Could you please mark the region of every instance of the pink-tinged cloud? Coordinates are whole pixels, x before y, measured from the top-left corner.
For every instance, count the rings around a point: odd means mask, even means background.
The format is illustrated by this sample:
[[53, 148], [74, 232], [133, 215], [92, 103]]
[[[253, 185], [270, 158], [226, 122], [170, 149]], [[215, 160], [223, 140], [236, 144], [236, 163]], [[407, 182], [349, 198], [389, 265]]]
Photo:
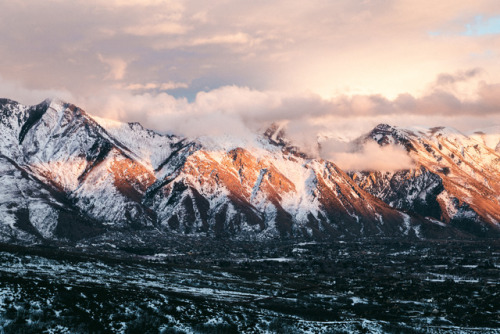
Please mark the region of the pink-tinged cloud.
[[335, 162], [339, 167], [345, 170], [356, 171], [394, 171], [414, 168], [415, 164], [403, 147], [391, 145], [381, 146], [374, 142], [367, 142], [361, 149], [354, 152], [346, 151], [339, 151], [338, 147], [332, 148], [329, 142], [322, 143], [322, 157]]

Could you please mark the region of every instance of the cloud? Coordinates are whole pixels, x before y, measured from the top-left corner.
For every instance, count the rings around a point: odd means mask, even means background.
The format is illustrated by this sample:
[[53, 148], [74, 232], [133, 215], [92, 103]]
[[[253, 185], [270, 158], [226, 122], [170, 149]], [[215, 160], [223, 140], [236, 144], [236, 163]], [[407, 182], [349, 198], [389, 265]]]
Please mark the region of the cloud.
[[120, 58], [109, 58], [105, 57], [100, 54], [99, 53], [98, 57], [101, 62], [107, 65], [108, 72], [106, 76], [105, 75], [105, 79], [114, 80], [120, 80], [124, 78], [126, 72], [127, 66], [127, 62], [124, 60]]
[[245, 44], [251, 42], [252, 38], [247, 34], [239, 32], [240, 33], [221, 35], [217, 35], [209, 37], [203, 38], [198, 38], [189, 43], [193, 46], [203, 45], [218, 44]]
[[168, 81], [170, 82], [166, 82], [159, 85], [159, 89], [162, 90], [169, 90], [181, 88], [187, 88], [190, 86], [186, 83], [180, 82], [176, 82]]
[[37, 104], [44, 100], [48, 98], [58, 98], [66, 100], [71, 101], [75, 100], [75, 97], [69, 92], [64, 90], [48, 89], [30, 89], [25, 87], [18, 82], [12, 81], [8, 81], [4, 79], [0, 75], [0, 98], [8, 98], [19, 102], [23, 104], [32, 105]]
[[404, 148], [392, 145], [380, 146], [376, 143], [371, 141], [365, 144], [359, 151], [353, 152], [345, 152], [346, 146], [338, 143], [327, 142], [323, 143], [322, 156], [326, 159], [332, 161], [344, 170], [357, 171], [394, 171], [413, 168], [414, 163], [407, 153]]
[[500, 92], [499, 85], [495, 83], [487, 83], [482, 80], [470, 80], [477, 78], [483, 71], [479, 69], [475, 69], [451, 74], [440, 73], [432, 86], [426, 93], [419, 96], [406, 93], [400, 94], [392, 100], [379, 94], [367, 95], [340, 96], [330, 99], [336, 108], [336, 113], [340, 115], [363, 116], [370, 116], [396, 114], [405, 114], [434, 116], [438, 115], [455, 116], [474, 115], [478, 117], [484, 117], [500, 114], [500, 105], [497, 97]]
[[119, 85], [115, 86], [119, 89], [122, 89], [132, 91], [142, 91], [159, 90], [164, 91], [176, 89], [181, 88], [188, 88], [189, 86], [187, 83], [169, 81], [162, 83], [145, 83], [147, 84], [136, 83], [125, 85]]
[[110, 1], [108, 0], [109, 4], [115, 6], [119, 7], [124, 6], [128, 7], [147, 6], [169, 5], [170, 5], [174, 2], [170, 0], [112, 0]]
[[[129, 84], [125, 86], [123, 86], [123, 89], [135, 91], [144, 90], [150, 90], [158, 88], [158, 84], [154, 83], [141, 84], [135, 83], [137, 84]], [[122, 86], [118, 86], [116, 87], [122, 88]]]
[[474, 68], [466, 71], [459, 71], [453, 74], [446, 73], [442, 73], [438, 75], [436, 82], [436, 85], [439, 86], [454, 84], [458, 82], [468, 81], [470, 79], [476, 77], [482, 73], [485, 72], [480, 68]]
[[[335, 130], [341, 135], [359, 134], [382, 122], [396, 125], [401, 124], [408, 125], [409, 121], [436, 126], [459, 124], [462, 128], [467, 127], [467, 123], [483, 126], [500, 122], [500, 84], [490, 84], [480, 81], [476, 87], [473, 99], [465, 99], [450, 92], [443, 91], [441, 86], [434, 85], [432, 90], [419, 97], [406, 93], [390, 99], [380, 95], [342, 95], [327, 99], [311, 92], [289, 93], [269, 90], [263, 91], [235, 85], [199, 92], [192, 101], [165, 93], [169, 90], [189, 87], [185, 83], [173, 81], [125, 84], [120, 82], [112, 88], [87, 96], [73, 96], [70, 92], [62, 90], [36, 90], [25, 88], [19, 83], [13, 84], [5, 80], [1, 94], [8, 97], [20, 96], [22, 101], [37, 102], [44, 99], [43, 92], [50, 96], [57, 95], [77, 104], [92, 114], [124, 121], [139, 121], [145, 126], [160, 131], [196, 137], [215, 133], [241, 135], [265, 130], [272, 123], [286, 124], [292, 140], [309, 152], [316, 150], [317, 139], [323, 134], [330, 136]], [[456, 74], [440, 74], [436, 81], [442, 80], [445, 76], [452, 78], [447, 81], [459, 81]], [[231, 123], [243, 125], [246, 130], [242, 131], [240, 126], [224, 126]], [[218, 126], [211, 119], [219, 119], [222, 125]], [[463, 71], [468, 73], [472, 76], [471, 71]]]
[[[144, 115], [160, 115], [175, 112], [187, 114], [196, 113], [197, 115], [221, 112], [230, 117], [237, 116], [249, 124], [261, 125], [270, 124], [274, 122], [295, 121], [314, 123], [328, 117], [345, 118], [359, 118], [380, 117], [393, 115], [430, 116], [471, 116], [480, 117], [500, 115], [500, 84], [493, 84], [482, 81], [475, 84], [473, 98], [468, 98], [443, 89], [443, 87], [467, 81], [483, 71], [478, 69], [474, 69], [453, 74], [440, 73], [428, 92], [420, 97], [406, 93], [398, 95], [395, 99], [390, 99], [379, 94], [373, 95], [341, 95], [328, 99], [323, 98], [319, 95], [310, 92], [290, 93], [269, 90], [263, 91], [233, 85], [199, 92], [191, 103], [184, 98], [176, 98], [165, 93], [157, 93], [157, 89], [164, 90], [189, 87], [185, 83], [169, 81], [162, 83], [131, 84], [115, 86], [122, 90], [108, 91], [96, 96], [79, 100], [84, 104], [88, 104], [90, 108], [99, 110], [99, 104], [116, 96], [125, 101], [131, 101], [130, 106], [126, 103], [120, 107], [120, 114], [125, 119], [129, 116], [136, 116], [140, 114], [137, 110], [143, 110]], [[150, 93], [139, 93], [144, 91], [153, 91]], [[144, 106], [140, 105], [139, 100]]]
[[177, 23], [169, 22], [162, 22], [164, 23], [153, 24], [149, 24], [127, 27], [123, 30], [127, 33], [132, 35], [141, 36], [169, 35], [177, 35], [184, 34], [188, 31], [188, 27]]
[[[351, 99], [345, 96], [334, 99], [325, 100], [316, 94], [309, 93], [295, 94], [279, 92], [253, 90], [247, 87], [228, 86], [205, 92], [200, 92], [193, 101], [156, 91], [163, 85], [170, 86], [168, 82], [163, 84], [155, 83], [143, 84], [107, 91], [83, 99], [62, 91], [32, 90], [0, 79], [0, 93], [28, 104], [37, 103], [47, 97], [62, 97], [82, 107], [91, 114], [123, 121], [138, 121], [148, 128], [192, 138], [212, 136], [217, 143], [224, 142], [235, 146], [254, 141], [256, 134], [261, 133], [273, 123], [284, 124], [288, 140], [312, 157], [320, 157], [333, 161], [343, 168], [357, 170], [395, 170], [411, 166], [405, 151], [392, 147], [379, 148], [369, 145], [356, 152], [345, 142], [371, 130], [376, 125], [381, 122], [402, 126], [422, 125], [431, 127], [445, 125], [468, 131], [500, 122], [500, 84], [482, 84], [478, 88], [481, 99], [475, 102], [482, 108], [489, 104], [491, 111], [487, 119], [476, 113], [465, 113], [458, 98], [453, 96], [443, 97], [436, 93], [418, 99], [408, 94], [393, 100], [386, 99], [379, 96], [358, 96]], [[438, 115], [432, 114], [435, 107], [446, 110]], [[137, 91], [152, 91], [138, 94]]]

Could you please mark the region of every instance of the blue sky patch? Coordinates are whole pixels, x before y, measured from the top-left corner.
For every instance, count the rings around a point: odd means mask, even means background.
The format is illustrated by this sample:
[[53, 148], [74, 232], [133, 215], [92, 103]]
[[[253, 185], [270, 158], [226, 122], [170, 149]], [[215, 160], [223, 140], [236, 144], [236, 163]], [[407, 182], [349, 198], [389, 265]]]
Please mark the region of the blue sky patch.
[[466, 25], [466, 30], [462, 35], [471, 36], [479, 36], [496, 34], [500, 34], [500, 16], [493, 17], [485, 19], [483, 16], [479, 15], [475, 17], [474, 22]]

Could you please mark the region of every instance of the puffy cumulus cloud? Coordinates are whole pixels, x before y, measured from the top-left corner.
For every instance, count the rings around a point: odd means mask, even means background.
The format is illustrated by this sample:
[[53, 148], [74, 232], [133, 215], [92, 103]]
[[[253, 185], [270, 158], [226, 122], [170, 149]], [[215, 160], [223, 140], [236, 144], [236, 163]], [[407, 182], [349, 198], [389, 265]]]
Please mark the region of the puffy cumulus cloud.
[[[138, 121], [153, 129], [182, 135], [197, 136], [219, 133], [230, 132], [234, 134], [261, 131], [273, 123], [287, 124], [287, 130], [299, 146], [306, 147], [312, 152], [318, 137], [324, 134], [331, 135], [332, 131], [356, 133], [382, 122], [397, 125], [411, 122], [436, 126], [460, 124], [459, 129], [468, 124], [461, 119], [476, 119], [471, 124], [491, 124], [499, 121], [500, 113], [500, 84], [489, 84], [483, 81], [477, 83], [472, 97], [464, 97], [442, 89], [441, 85], [435, 85], [447, 74], [440, 74], [427, 93], [421, 96], [416, 96], [406, 93], [390, 99], [381, 95], [342, 95], [327, 99], [311, 92], [293, 93], [265, 90], [259, 90], [232, 85], [197, 93], [192, 101], [182, 97], [176, 97], [166, 92], [175, 89], [185, 89], [189, 84], [173, 81], [123, 84], [118, 82], [112, 89], [107, 89], [88, 96], [75, 96], [66, 90], [25, 88], [19, 83], [2, 80], [2, 95], [17, 99], [24, 103], [34, 103], [47, 97], [56, 95], [79, 105], [92, 114], [124, 121]], [[227, 127], [228, 122], [235, 122], [245, 127], [249, 131], [241, 131], [239, 126]], [[212, 117], [220, 119], [220, 127], [212, 121]], [[199, 120], [200, 126], [192, 125]], [[226, 117], [227, 121], [223, 122], [221, 117]]]
[[440, 73], [435, 80], [430, 86], [429, 90], [443, 92], [460, 97], [463, 100], [473, 100], [479, 98], [479, 91], [478, 87], [484, 85], [488, 80], [488, 73], [481, 68], [474, 68], [470, 69], [457, 71], [453, 73]]
[[392, 145], [380, 146], [376, 143], [371, 141], [366, 143], [360, 150], [353, 152], [346, 151], [348, 144], [327, 142], [323, 143], [322, 155], [325, 159], [333, 161], [341, 168], [345, 170], [360, 171], [395, 171], [414, 167], [414, 163], [407, 153], [404, 148]]
[[131, 120], [141, 122], [147, 127], [166, 132], [193, 137], [228, 134], [238, 136], [244, 136], [255, 132], [262, 126], [268, 125], [275, 121], [296, 116], [283, 110], [281, 94], [256, 91], [245, 87], [227, 86], [207, 92], [199, 92], [194, 101], [190, 102], [185, 98], [176, 98], [166, 93], [152, 94], [148, 93], [138, 94], [117, 91], [80, 100], [78, 102], [91, 112], [100, 116], [124, 121]]
[[347, 115], [370, 116], [376, 115], [401, 114], [426, 115], [432, 116], [439, 115], [459, 116], [464, 115], [475, 115], [479, 117], [487, 117], [500, 114], [500, 106], [498, 96], [500, 92], [498, 83], [488, 83], [482, 80], [473, 80], [481, 70], [475, 69], [455, 74], [439, 74], [437, 79], [426, 92], [420, 95], [414, 95], [407, 93], [400, 94], [391, 99], [379, 94], [367, 95], [357, 95], [335, 97], [330, 100], [334, 102], [338, 114]]
[[[342, 134], [348, 132], [358, 134], [381, 122], [397, 125], [426, 124], [433, 125], [450, 125], [459, 124], [461, 119], [478, 119], [474, 124], [497, 122], [500, 116], [500, 85], [481, 82], [476, 88], [476, 97], [472, 100], [464, 99], [435, 87], [425, 95], [418, 97], [408, 94], [402, 94], [394, 99], [389, 99], [380, 95], [359, 95], [349, 96], [343, 95], [326, 100], [317, 94], [309, 93], [296, 94], [271, 91], [261, 91], [239, 86], [226, 86], [197, 94], [193, 101], [180, 97], [175, 97], [167, 93], [156, 93], [159, 88], [179, 87], [183, 84], [169, 83], [160, 84], [155, 83], [128, 85], [125, 90], [106, 91], [88, 98], [80, 99], [76, 102], [92, 113], [105, 117], [118, 119], [124, 121], [138, 121], [151, 128], [162, 131], [191, 136], [201, 136], [215, 134], [243, 135], [265, 130], [272, 123], [286, 124], [287, 131], [295, 144], [313, 152], [321, 135], [326, 134], [330, 137], [334, 130]], [[462, 122], [458, 128], [462, 128], [468, 122]], [[149, 90], [154, 91], [147, 93], [137, 93]]]

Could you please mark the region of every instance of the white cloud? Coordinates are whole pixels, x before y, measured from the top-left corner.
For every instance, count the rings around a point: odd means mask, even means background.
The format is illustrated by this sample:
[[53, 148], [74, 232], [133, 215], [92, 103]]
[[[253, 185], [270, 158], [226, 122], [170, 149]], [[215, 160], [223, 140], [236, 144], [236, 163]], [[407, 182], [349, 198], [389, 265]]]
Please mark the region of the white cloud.
[[8, 98], [19, 102], [26, 105], [32, 105], [37, 104], [44, 100], [48, 98], [58, 98], [63, 99], [69, 101], [73, 101], [75, 98], [71, 93], [65, 90], [49, 89], [30, 89], [25, 87], [18, 82], [7, 81], [0, 76], [0, 98]]
[[296, 144], [312, 152], [320, 135], [324, 134], [335, 137], [335, 131], [342, 136], [358, 135], [381, 122], [397, 125], [426, 124], [430, 126], [451, 125], [468, 131], [467, 124], [482, 126], [500, 121], [500, 85], [482, 83], [477, 88], [479, 97], [474, 100], [460, 100], [457, 96], [439, 91], [431, 91], [426, 95], [418, 98], [407, 94], [392, 100], [379, 96], [342, 96], [331, 99], [324, 99], [316, 94], [308, 93], [289, 93], [253, 90], [247, 87], [227, 86], [205, 92], [199, 92], [191, 103], [186, 98], [176, 98], [166, 93], [137, 93], [142, 91], [180, 87], [184, 84], [171, 82], [160, 84], [156, 83], [128, 85], [121, 91], [109, 91], [77, 101], [86, 109], [101, 116], [142, 122], [146, 126], [162, 131], [173, 132], [183, 135], [200, 136], [215, 132], [223, 133], [228, 132], [235, 133], [231, 127], [222, 126], [214, 130], [209, 126], [192, 127], [193, 119], [200, 120], [200, 124], [213, 124], [212, 117], [219, 119], [224, 115], [229, 123], [236, 120], [248, 129], [245, 133], [263, 130], [274, 122], [287, 123], [288, 130]]
[[[130, 90], [149, 90], [158, 88], [158, 84], [154, 83], [150, 83], [144, 84], [134, 83], [136, 84], [129, 84], [123, 87], [123, 89]], [[122, 88], [122, 86], [118, 86], [118, 88]]]
[[187, 88], [190, 86], [186, 83], [180, 82], [176, 82], [168, 81], [170, 82], [166, 82], [159, 85], [159, 89], [162, 90], [170, 90], [180, 88]]
[[413, 168], [414, 163], [405, 150], [400, 146], [388, 145], [381, 147], [377, 143], [370, 141], [365, 144], [361, 149], [355, 152], [346, 152], [344, 146], [340, 151], [338, 144], [334, 144], [326, 142], [323, 145], [322, 156], [326, 159], [331, 160], [341, 168], [345, 170], [362, 171], [394, 171]]
[[246, 33], [238, 32], [240, 33], [221, 35], [216, 35], [211, 37], [201, 38], [194, 39], [190, 44], [193, 46], [203, 45], [218, 44], [246, 44], [252, 42], [253, 39]]
[[187, 83], [169, 81], [162, 83], [145, 83], [147, 84], [136, 83], [124, 85], [117, 85], [116, 88], [121, 89], [132, 91], [143, 91], [156, 90], [158, 89], [163, 91], [176, 89], [179, 88], [188, 88], [189, 86]]

